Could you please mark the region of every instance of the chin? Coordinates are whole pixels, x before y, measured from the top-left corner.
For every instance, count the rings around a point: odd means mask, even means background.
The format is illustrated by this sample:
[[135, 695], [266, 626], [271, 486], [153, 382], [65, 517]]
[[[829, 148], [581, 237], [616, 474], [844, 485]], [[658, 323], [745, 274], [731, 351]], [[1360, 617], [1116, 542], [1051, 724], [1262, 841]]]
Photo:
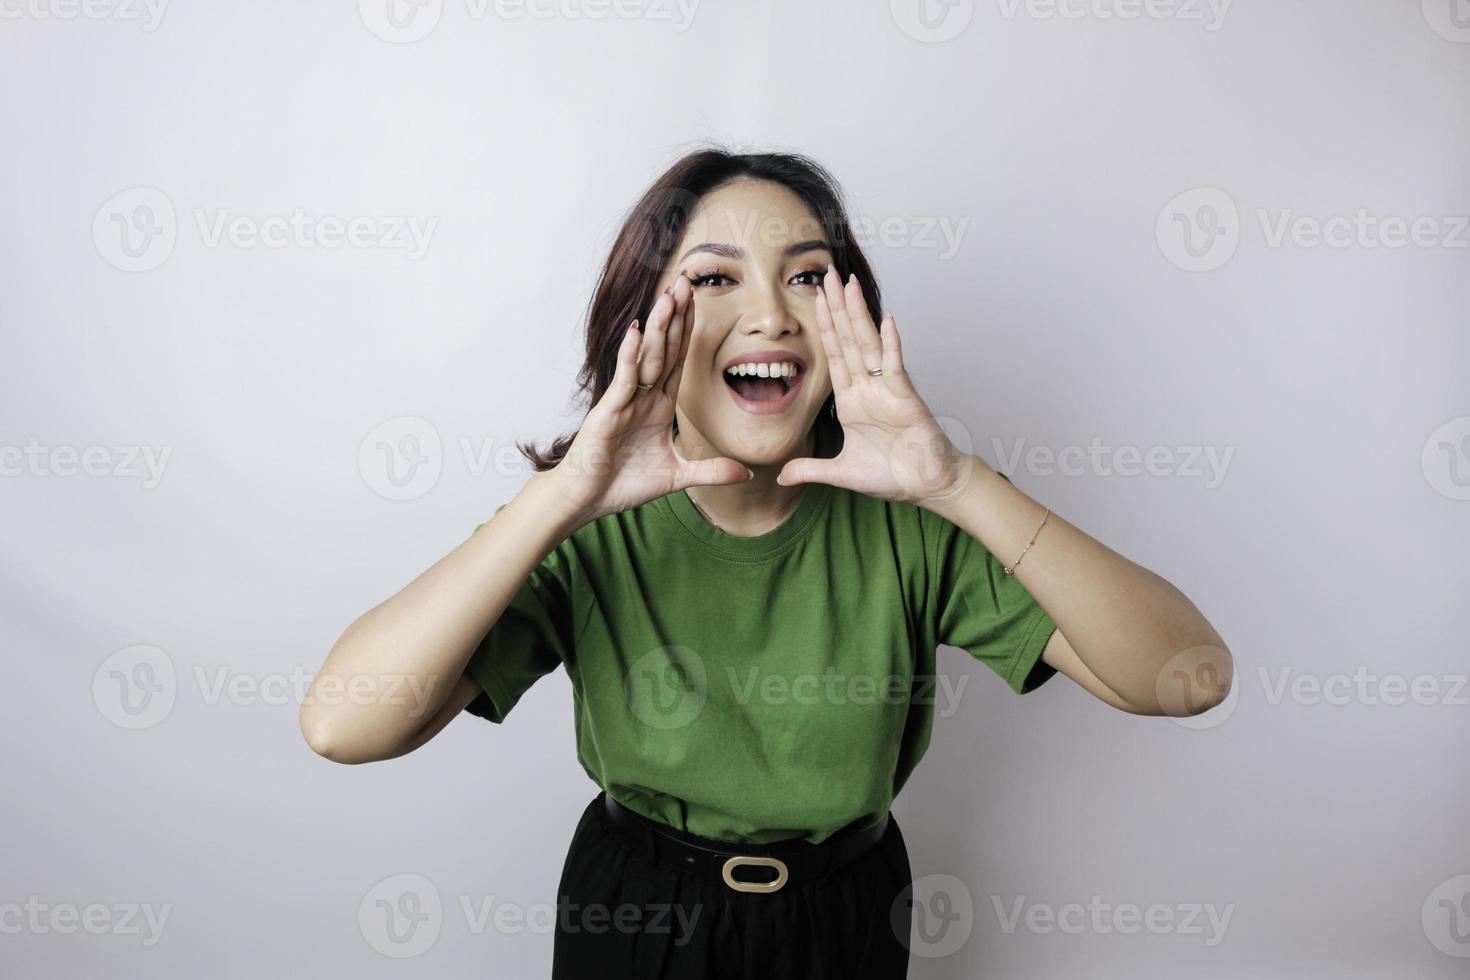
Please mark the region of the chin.
[[788, 418], [779, 423], [736, 420], [730, 425], [723, 426], [718, 441], [718, 452], [750, 467], [779, 465], [801, 452], [803, 440], [812, 427], [812, 419], [807, 419], [804, 424]]

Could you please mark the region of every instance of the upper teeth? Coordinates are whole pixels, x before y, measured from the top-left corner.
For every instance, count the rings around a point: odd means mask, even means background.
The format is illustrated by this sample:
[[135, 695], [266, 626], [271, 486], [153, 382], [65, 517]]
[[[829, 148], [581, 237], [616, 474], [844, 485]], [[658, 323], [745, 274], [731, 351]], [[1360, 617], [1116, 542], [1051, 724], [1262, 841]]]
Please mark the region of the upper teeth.
[[781, 377], [791, 377], [796, 375], [799, 369], [795, 362], [775, 362], [773, 363], [745, 363], [734, 365], [726, 369], [726, 373], [738, 376]]

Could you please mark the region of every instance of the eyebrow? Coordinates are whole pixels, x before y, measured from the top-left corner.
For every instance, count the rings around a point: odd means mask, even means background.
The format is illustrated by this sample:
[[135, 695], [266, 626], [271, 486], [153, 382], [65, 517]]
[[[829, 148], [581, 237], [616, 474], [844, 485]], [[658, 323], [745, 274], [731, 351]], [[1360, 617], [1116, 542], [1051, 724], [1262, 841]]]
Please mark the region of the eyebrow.
[[[736, 245], [706, 242], [697, 245], [687, 250], [678, 260], [680, 262], [696, 252], [708, 252], [737, 260], [746, 258], [745, 250]], [[787, 246], [783, 251], [783, 257], [789, 257], [806, 252], [817, 250], [830, 250], [828, 243], [821, 240], [807, 240]]]

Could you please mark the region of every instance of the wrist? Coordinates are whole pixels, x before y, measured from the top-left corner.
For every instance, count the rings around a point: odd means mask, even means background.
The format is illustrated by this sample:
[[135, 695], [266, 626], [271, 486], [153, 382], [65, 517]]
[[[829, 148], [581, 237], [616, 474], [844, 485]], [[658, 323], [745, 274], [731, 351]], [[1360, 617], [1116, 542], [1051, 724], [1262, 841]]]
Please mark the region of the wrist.
[[936, 493], [927, 495], [915, 502], [920, 506], [952, 521], [968, 499], [988, 480], [999, 479], [998, 474], [984, 459], [973, 454], [961, 454], [955, 478], [949, 485]]
[[549, 524], [565, 537], [596, 518], [587, 508], [579, 504], [564, 474], [559, 472], [557, 466], [550, 469], [533, 473], [517, 495], [517, 499], [524, 499], [528, 505], [527, 512], [534, 512], [535, 519]]

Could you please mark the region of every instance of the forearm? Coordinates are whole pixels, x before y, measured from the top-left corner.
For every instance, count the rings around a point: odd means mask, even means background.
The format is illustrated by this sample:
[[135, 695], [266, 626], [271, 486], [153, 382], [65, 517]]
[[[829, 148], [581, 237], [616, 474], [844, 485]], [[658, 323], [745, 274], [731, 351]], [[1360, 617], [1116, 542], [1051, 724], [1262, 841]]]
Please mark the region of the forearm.
[[566, 506], [549, 472], [533, 476], [519, 493], [470, 537], [397, 593], [356, 619], [338, 639], [311, 684], [299, 714], [302, 731], [315, 751], [338, 762], [361, 762], [395, 757], [444, 704], [478, 643], [498, 619], [532, 571], [579, 523]]
[[[1164, 674], [1185, 671], [1190, 677], [1209, 669], [1228, 686], [1232, 664], [1223, 640], [1192, 602], [1168, 581], [1113, 551], [1053, 512], [1036, 534], [1047, 508], [1001, 477], [981, 458], [968, 455], [963, 461], [966, 474], [950, 497], [924, 505], [962, 528], [1007, 565], [1014, 565], [1014, 575], [1051, 617], [1085, 666], [1133, 709], [1145, 713], [1175, 715], [1193, 713], [1182, 704]], [[1035, 534], [1035, 542], [1018, 566], [1014, 564]]]

